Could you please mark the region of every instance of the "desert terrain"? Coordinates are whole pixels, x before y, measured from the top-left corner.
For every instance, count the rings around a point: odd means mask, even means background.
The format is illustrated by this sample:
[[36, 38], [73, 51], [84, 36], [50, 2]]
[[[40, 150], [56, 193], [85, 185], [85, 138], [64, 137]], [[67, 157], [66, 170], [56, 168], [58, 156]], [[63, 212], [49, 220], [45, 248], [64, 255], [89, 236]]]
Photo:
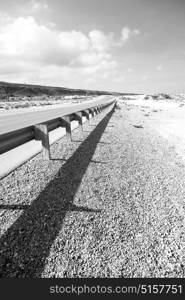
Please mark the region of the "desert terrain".
[[184, 116], [185, 110], [183, 97], [168, 99], [161, 97], [156, 98], [151, 96], [141, 95], [139, 96], [118, 96], [116, 112], [102, 113], [96, 117], [90, 125], [85, 123], [83, 133], [77, 128], [73, 134], [72, 143], [66, 137], [51, 147], [52, 157], [50, 161], [43, 161], [40, 154], [0, 181], [0, 220], [1, 224], [0, 253], [0, 271], [1, 277], [40, 277], [44, 278], [59, 277], [116, 277], [185, 277], [185, 219], [184, 207], [185, 191], [185, 153]]

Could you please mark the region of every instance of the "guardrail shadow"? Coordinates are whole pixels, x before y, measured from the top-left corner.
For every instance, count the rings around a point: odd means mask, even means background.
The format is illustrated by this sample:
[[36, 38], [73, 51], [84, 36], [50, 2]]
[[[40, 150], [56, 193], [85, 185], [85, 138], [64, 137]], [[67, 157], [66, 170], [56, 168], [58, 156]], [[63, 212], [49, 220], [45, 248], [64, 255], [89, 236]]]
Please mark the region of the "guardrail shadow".
[[74, 206], [73, 201], [76, 193], [81, 183], [82, 178], [91, 160], [96, 149], [96, 147], [113, 113], [112, 109], [100, 122], [73, 154], [64, 164], [53, 179], [33, 202], [9, 228], [2, 236], [0, 243], [0, 277], [13, 277], [26, 278], [40, 277], [45, 265], [45, 259], [49, 254], [50, 248], [60, 231], [67, 211], [70, 210], [82, 211], [94, 213], [100, 213], [100, 210], [93, 210], [86, 207], [79, 207]]

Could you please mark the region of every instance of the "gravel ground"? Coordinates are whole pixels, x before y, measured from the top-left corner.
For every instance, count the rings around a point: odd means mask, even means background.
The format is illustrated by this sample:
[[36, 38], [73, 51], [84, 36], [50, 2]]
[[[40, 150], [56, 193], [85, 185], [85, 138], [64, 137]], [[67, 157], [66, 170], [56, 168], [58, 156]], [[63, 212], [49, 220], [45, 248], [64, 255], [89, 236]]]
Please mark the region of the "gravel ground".
[[78, 129], [73, 134], [73, 143], [69, 142], [66, 138], [52, 147], [52, 158], [51, 162], [43, 161], [39, 155], [0, 181], [0, 220], [1, 224], [0, 255], [0, 267], [1, 277], [136, 277], [185, 277], [185, 259], [184, 254], [185, 239], [184, 226], [185, 166], [174, 150], [158, 133], [150, 120], [153, 112], [148, 117], [141, 108], [121, 104], [121, 109], [112, 114], [98, 116], [89, 127], [86, 123], [83, 135]]

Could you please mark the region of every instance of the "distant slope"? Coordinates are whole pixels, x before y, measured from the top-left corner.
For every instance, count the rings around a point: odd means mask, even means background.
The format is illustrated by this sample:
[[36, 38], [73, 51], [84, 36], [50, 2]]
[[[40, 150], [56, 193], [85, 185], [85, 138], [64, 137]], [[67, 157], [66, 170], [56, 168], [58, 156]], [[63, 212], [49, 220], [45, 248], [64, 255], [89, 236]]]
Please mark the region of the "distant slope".
[[3, 96], [29, 96], [39, 96], [43, 95], [52, 96], [56, 96], [77, 95], [101, 95], [118, 94], [104, 91], [86, 90], [80, 89], [73, 89], [61, 87], [45, 86], [37, 85], [25, 84], [21, 84], [4, 82], [0, 81], [0, 97]]

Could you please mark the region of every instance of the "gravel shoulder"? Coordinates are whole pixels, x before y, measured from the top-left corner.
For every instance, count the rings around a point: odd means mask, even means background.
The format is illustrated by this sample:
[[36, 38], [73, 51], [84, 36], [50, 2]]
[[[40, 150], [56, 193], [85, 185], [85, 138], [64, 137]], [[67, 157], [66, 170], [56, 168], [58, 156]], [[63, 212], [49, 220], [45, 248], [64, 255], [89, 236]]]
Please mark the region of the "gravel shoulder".
[[140, 277], [185, 277], [185, 271], [185, 233], [184, 229], [185, 191], [185, 166], [180, 156], [176, 154], [175, 149], [159, 134], [150, 118], [145, 116], [141, 108], [122, 104], [114, 114], [108, 114], [104, 119], [103, 115], [96, 117], [91, 126], [85, 125], [83, 136], [79, 130], [74, 131], [72, 144], [65, 138], [60, 142], [52, 146], [52, 158], [50, 162], [43, 161], [39, 155], [0, 181], [0, 220], [1, 224], [0, 255], [0, 267], [1, 277]]

